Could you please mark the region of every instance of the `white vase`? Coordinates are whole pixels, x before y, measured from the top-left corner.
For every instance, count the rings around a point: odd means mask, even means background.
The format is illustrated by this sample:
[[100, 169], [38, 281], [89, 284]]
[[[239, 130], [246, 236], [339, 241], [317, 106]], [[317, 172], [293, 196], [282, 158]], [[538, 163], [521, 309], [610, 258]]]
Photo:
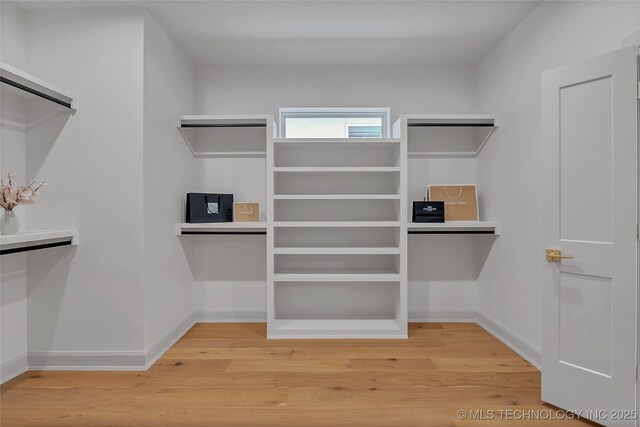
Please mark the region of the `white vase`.
[[19, 226], [18, 218], [12, 210], [5, 210], [2, 219], [0, 223], [0, 234], [6, 235], [11, 234], [15, 234], [18, 232]]

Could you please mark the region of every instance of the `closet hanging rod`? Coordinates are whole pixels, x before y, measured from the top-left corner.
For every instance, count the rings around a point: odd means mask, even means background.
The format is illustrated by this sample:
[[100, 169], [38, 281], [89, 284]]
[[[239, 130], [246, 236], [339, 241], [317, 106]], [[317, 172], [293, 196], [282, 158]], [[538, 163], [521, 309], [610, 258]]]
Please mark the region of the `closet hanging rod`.
[[184, 235], [265, 235], [268, 233], [265, 231], [182, 231], [181, 234]]
[[408, 234], [484, 234], [495, 235], [495, 231], [491, 230], [408, 230]]
[[54, 97], [32, 88], [28, 87], [10, 79], [4, 76], [0, 76], [0, 82], [7, 84], [16, 88], [32, 94], [70, 109], [72, 108], [71, 104], [62, 100], [58, 99]]
[[26, 246], [4, 249], [0, 250], [0, 255], [5, 255], [24, 252], [39, 250], [44, 249], [64, 246], [68, 246], [72, 245], [72, 238], [67, 240], [54, 242], [41, 244], [37, 245]]
[[489, 123], [481, 122], [479, 123], [408, 123], [407, 126], [410, 127], [495, 127], [495, 123]]
[[224, 123], [220, 124], [208, 123], [203, 123], [201, 124], [181, 124], [181, 128], [266, 128], [266, 123]]

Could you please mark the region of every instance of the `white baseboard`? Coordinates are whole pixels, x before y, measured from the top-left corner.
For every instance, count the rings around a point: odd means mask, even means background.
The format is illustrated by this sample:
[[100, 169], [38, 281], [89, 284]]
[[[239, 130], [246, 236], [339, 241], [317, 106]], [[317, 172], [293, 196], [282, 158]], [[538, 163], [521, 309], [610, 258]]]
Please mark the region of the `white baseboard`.
[[5, 362], [0, 365], [0, 383], [3, 383], [27, 371], [28, 369], [28, 365], [27, 354], [25, 353], [15, 357]]
[[28, 370], [124, 370], [143, 371], [147, 369], [159, 358], [195, 324], [195, 316], [193, 312], [185, 317], [173, 328], [157, 340], [146, 351], [61, 351], [39, 352], [28, 352]]
[[[134, 370], [143, 371], [147, 369], [157, 360], [196, 323], [220, 323], [265, 322], [267, 313], [262, 310], [244, 310], [236, 311], [214, 310], [196, 310], [184, 318], [173, 328], [149, 347], [146, 351], [109, 351], [95, 352], [91, 351], [69, 352], [65, 351], [33, 352], [17, 357], [0, 365], [0, 382], [2, 383], [28, 370]], [[473, 322], [478, 324], [537, 368], [541, 368], [541, 351], [489, 316], [472, 309], [438, 309], [436, 310], [409, 310], [409, 318], [410, 322]]]
[[513, 350], [530, 363], [540, 370], [541, 368], [541, 350], [535, 347], [494, 319], [478, 311], [477, 316], [477, 323], [486, 330]]
[[258, 322], [266, 322], [266, 311], [258, 309], [232, 310], [206, 309], [199, 309], [201, 310], [196, 310], [195, 317], [197, 323], [235, 323]]
[[196, 317], [194, 311], [185, 316], [176, 326], [153, 343], [145, 352], [145, 356], [144, 371], [150, 367], [187, 332], [194, 326]]
[[473, 309], [441, 309], [415, 310], [409, 309], [408, 316], [410, 322], [475, 322], [477, 318], [477, 311]]

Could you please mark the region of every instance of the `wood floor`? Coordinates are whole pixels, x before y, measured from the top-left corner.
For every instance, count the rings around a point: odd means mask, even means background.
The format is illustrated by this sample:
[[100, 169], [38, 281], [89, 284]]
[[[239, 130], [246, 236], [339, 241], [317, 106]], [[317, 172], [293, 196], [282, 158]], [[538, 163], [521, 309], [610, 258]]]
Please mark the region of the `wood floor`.
[[[529, 425], [535, 426], [594, 425], [580, 420], [530, 420], [533, 416], [558, 418], [562, 413], [540, 401], [540, 372], [477, 325], [469, 323], [411, 323], [409, 340], [265, 340], [265, 324], [197, 324], [147, 372], [49, 371], [30, 371], [2, 385], [0, 397], [0, 426], [274, 426], [391, 426], [395, 427]], [[456, 414], [466, 410], [464, 420]]]

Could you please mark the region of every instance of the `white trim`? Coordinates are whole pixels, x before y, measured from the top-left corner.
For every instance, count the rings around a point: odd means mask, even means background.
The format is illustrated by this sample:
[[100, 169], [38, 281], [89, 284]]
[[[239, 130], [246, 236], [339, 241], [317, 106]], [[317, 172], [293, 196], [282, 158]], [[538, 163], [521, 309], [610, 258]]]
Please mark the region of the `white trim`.
[[5, 362], [0, 365], [0, 383], [3, 383], [27, 371], [28, 369], [27, 355], [28, 354], [24, 353], [13, 358]]
[[195, 311], [192, 311], [179, 322], [175, 327], [165, 334], [157, 339], [154, 343], [145, 350], [145, 370], [150, 368], [153, 364], [183, 336], [196, 324], [196, 318]]
[[[1, 374], [0, 381], [3, 383], [28, 370], [119, 370], [144, 371], [150, 367], [194, 325], [198, 323], [225, 323], [266, 322], [266, 311], [262, 309], [229, 310], [213, 309], [199, 309], [189, 314], [167, 333], [156, 341], [145, 351], [69, 351], [33, 352], [19, 356], [0, 365]], [[409, 310], [409, 321], [414, 322], [471, 322], [476, 323], [513, 350], [539, 370], [541, 366], [541, 354], [540, 350], [489, 316], [473, 309], [433, 309], [431, 310]]]
[[476, 322], [477, 318], [477, 311], [473, 309], [429, 309], [425, 310], [419, 309], [409, 309], [408, 314], [409, 322]]
[[482, 327], [513, 350], [538, 369], [541, 370], [541, 350], [528, 342], [494, 319], [483, 313], [477, 311], [477, 318], [476, 323]]
[[266, 310], [262, 309], [225, 310], [221, 309], [200, 309], [195, 312], [196, 323], [236, 323], [259, 322], [266, 322], [267, 315]]

